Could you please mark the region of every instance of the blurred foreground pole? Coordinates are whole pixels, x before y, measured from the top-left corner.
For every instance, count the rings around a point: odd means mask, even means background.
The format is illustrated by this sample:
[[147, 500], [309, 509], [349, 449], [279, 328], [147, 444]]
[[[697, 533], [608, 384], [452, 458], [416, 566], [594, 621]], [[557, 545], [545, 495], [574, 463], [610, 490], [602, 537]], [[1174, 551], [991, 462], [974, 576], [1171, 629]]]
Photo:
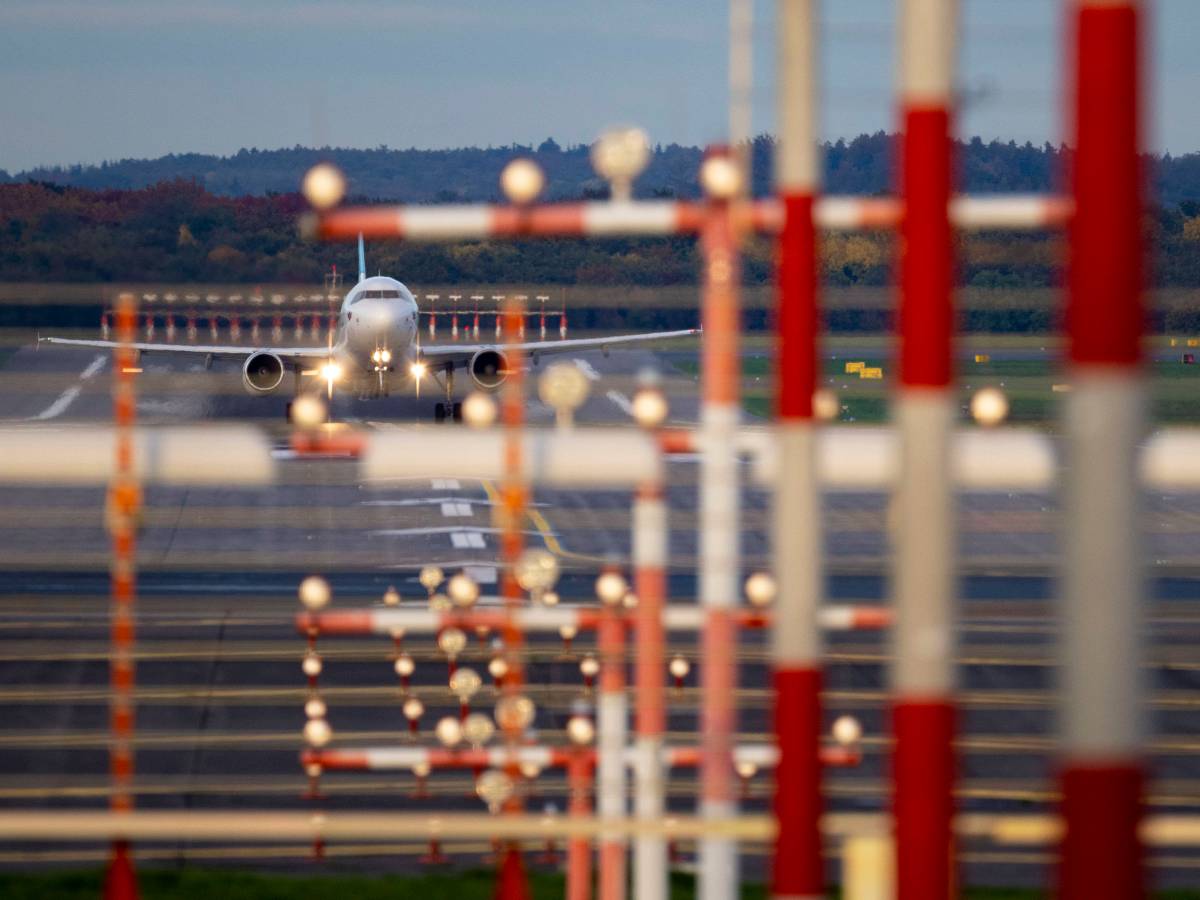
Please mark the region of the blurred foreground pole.
[[814, 0], [780, 0], [778, 7], [778, 141], [775, 171], [776, 193], [785, 213], [777, 250], [777, 424], [779, 467], [775, 488], [773, 565], [778, 583], [772, 647], [775, 734], [780, 758], [775, 773], [774, 813], [778, 826], [772, 866], [772, 893], [775, 898], [816, 898], [825, 896], [819, 820], [823, 809], [819, 749], [822, 726], [819, 609], [823, 578], [821, 561], [820, 498], [815, 469], [813, 395], [816, 387], [818, 310], [817, 236], [813, 214], [819, 179], [817, 135], [817, 42]]
[[[134, 606], [136, 590], [136, 534], [142, 494], [134, 472], [134, 428], [136, 413], [135, 373], [136, 355], [131, 345], [136, 339], [136, 306], [134, 294], [122, 293], [117, 300], [116, 323], [118, 346], [114, 351], [113, 402], [116, 459], [108, 499], [107, 513], [112, 545], [110, 577], [111, 601], [110, 700], [110, 761], [111, 781], [110, 808], [115, 812], [127, 812], [133, 809], [134, 652]], [[128, 841], [120, 839], [113, 841], [104, 887], [105, 900], [132, 900], [139, 895]]]
[[[700, 175], [708, 201], [700, 242], [703, 262], [702, 291], [702, 405], [700, 429], [704, 441], [700, 477], [700, 546], [699, 601], [706, 614], [701, 639], [701, 730], [700, 815], [706, 819], [724, 819], [736, 814], [732, 749], [736, 713], [734, 708], [736, 627], [732, 614], [739, 596], [740, 556], [740, 502], [736, 450], [740, 387], [739, 328], [740, 262], [731, 206], [742, 190], [740, 168], [726, 149], [710, 150]], [[698, 900], [727, 900], [738, 895], [737, 843], [729, 837], [704, 837], [699, 840]]]
[[[663, 609], [666, 593], [666, 570], [668, 533], [666, 505], [661, 481], [640, 484], [635, 494], [632, 518], [632, 549], [634, 568], [634, 590], [640, 601], [636, 613], [635, 682], [636, 686], [635, 813], [640, 820], [653, 821], [663, 816], [665, 785], [662, 760], [663, 742], [666, 722], [665, 711], [666, 636], [663, 625]], [[634, 847], [634, 895], [637, 900], [666, 900], [668, 893], [668, 860], [666, 839], [657, 835], [638, 835]]]
[[901, 445], [900, 475], [894, 500], [894, 611], [891, 682], [894, 743], [892, 769], [897, 855], [897, 896], [903, 900], [944, 900], [954, 891], [952, 822], [955, 777], [954, 566], [955, 544], [954, 503], [949, 448], [956, 407], [952, 382], [953, 302], [953, 237], [948, 212], [952, 191], [951, 134], [958, 0], [901, 0], [901, 194], [906, 210], [900, 234], [900, 378], [892, 409]]
[[[501, 590], [506, 616], [501, 633], [504, 657], [508, 667], [500, 690], [507, 699], [523, 695], [525, 683], [524, 658], [524, 635], [516, 615], [524, 604], [524, 593], [517, 579], [517, 565], [524, 548], [522, 527], [528, 504], [529, 485], [525, 476], [522, 449], [525, 435], [524, 355], [512, 344], [513, 324], [524, 317], [524, 309], [518, 298], [510, 295], [505, 301], [504, 316], [509, 327], [509, 374], [501, 390], [501, 420], [504, 436], [504, 475], [501, 487]], [[525, 900], [530, 894], [519, 843], [511, 840], [502, 851], [496, 895], [501, 900]], [[509, 761], [505, 768], [514, 785], [521, 783], [517, 752], [524, 738], [523, 728], [509, 722], [516, 717], [508, 716], [502, 724]], [[523, 800], [515, 789], [504, 805], [505, 812], [520, 813], [523, 807]]]
[[[597, 705], [597, 813], [603, 818], [622, 819], [627, 813], [626, 760], [628, 710], [625, 686], [625, 623], [615, 604], [604, 603], [601, 607], [597, 632], [597, 644], [600, 660], [600, 687]], [[601, 833], [599, 841], [599, 900], [624, 900], [627, 892], [627, 839], [624, 834]]]
[[[592, 857], [590, 840], [586, 835], [569, 837], [567, 845], [566, 900], [590, 900], [592, 893]], [[576, 747], [572, 751], [567, 764], [567, 778], [569, 795], [568, 814], [576, 818], [586, 818], [590, 813], [589, 795], [591, 791], [592, 775], [592, 760], [584, 748]]]
[[1138, 157], [1140, 126], [1139, 3], [1072, 0], [1074, 50], [1074, 161], [1071, 176], [1076, 210], [1070, 233], [1067, 315], [1071, 392], [1066, 399], [1064, 424], [1067, 450], [1063, 590], [1063, 764], [1060, 785], [1065, 826], [1059, 869], [1059, 896], [1071, 900], [1143, 897], [1141, 848], [1138, 833], [1141, 805], [1140, 650], [1142, 585], [1136, 447], [1143, 434], [1143, 389], [1140, 374], [1143, 309], [1142, 180]]

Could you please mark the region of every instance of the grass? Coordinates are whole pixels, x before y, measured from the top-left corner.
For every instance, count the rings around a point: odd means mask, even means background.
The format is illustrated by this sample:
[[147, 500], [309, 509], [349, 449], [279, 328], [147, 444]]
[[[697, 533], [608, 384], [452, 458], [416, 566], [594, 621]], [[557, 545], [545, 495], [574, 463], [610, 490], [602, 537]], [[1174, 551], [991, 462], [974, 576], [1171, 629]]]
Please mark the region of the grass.
[[[337, 900], [351, 896], [357, 900], [380, 900], [413, 897], [423, 900], [492, 900], [495, 888], [494, 872], [485, 870], [415, 875], [285, 875], [188, 868], [173, 870], [145, 868], [140, 871], [139, 884], [143, 900]], [[102, 876], [99, 870], [21, 874], [0, 874], [0, 895], [9, 900], [95, 900], [100, 891]], [[529, 877], [533, 900], [559, 900], [565, 894], [563, 875], [535, 872]], [[980, 888], [964, 890], [964, 900], [1034, 900], [1047, 896], [1044, 892], [1033, 890]], [[678, 874], [671, 877], [671, 900], [687, 900], [695, 895], [693, 878]], [[1154, 894], [1155, 900], [1199, 900], [1199, 892], [1177, 891]], [[763, 885], [746, 884], [741, 893], [743, 900], [765, 900], [767, 893]]]
[[[1010, 402], [1009, 422], [1020, 425], [1048, 426], [1055, 420], [1061, 395], [1053, 389], [1068, 380], [1053, 360], [1000, 360], [975, 363], [967, 359], [958, 372], [960, 402], [965, 408], [973, 391], [985, 386], [1002, 387]], [[844, 355], [843, 348], [828, 348], [823, 370], [822, 386], [837, 391], [842, 408], [841, 422], [874, 423], [885, 422], [888, 416], [888, 396], [895, 372], [892, 357], [884, 353], [882, 343], [878, 353]], [[1148, 368], [1152, 421], [1162, 424], [1194, 424], [1200, 422], [1200, 365], [1184, 365], [1176, 360], [1153, 362]], [[771, 414], [773, 361], [765, 356], [743, 358], [744, 406], [750, 413], [765, 418]], [[849, 360], [884, 369], [883, 380], [862, 380], [858, 375], [845, 373], [844, 366]], [[699, 362], [686, 361], [675, 363], [682, 370], [698, 374]], [[869, 351], [871, 346], [860, 342], [852, 347]]]

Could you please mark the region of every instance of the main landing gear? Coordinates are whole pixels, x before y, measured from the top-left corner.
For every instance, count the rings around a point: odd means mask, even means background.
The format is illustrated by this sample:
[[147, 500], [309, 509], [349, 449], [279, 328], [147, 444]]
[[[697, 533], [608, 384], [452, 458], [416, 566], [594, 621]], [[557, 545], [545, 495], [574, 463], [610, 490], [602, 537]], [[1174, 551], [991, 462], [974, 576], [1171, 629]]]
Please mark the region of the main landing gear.
[[436, 404], [434, 413], [435, 421], [440, 424], [450, 419], [455, 422], [462, 422], [462, 403], [453, 401], [454, 377], [453, 363], [447, 363], [442, 370], [442, 381], [445, 388], [446, 397], [445, 401]]
[[434, 416], [436, 422], [440, 424], [446, 422], [448, 418], [455, 422], [462, 422], [462, 402], [440, 402], [435, 405]]

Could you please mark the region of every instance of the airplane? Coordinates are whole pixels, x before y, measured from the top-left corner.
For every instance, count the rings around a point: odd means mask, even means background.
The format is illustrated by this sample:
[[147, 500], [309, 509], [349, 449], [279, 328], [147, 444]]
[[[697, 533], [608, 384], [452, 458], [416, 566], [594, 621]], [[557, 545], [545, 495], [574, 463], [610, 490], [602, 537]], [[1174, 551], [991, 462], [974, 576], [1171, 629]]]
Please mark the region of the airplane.
[[[465, 369], [478, 389], [490, 392], [498, 390], [508, 376], [507, 350], [516, 349], [536, 360], [541, 355], [699, 335], [699, 328], [594, 338], [545, 341], [420, 346], [419, 308], [411, 291], [401, 281], [385, 276], [367, 276], [362, 236], [358, 237], [358, 281], [342, 300], [334, 335], [326, 348], [302, 347], [266, 347], [254, 349], [225, 345], [188, 345], [136, 342], [129, 345], [140, 353], [168, 353], [202, 355], [208, 364], [214, 359], [242, 359], [242, 384], [251, 395], [268, 395], [279, 391], [290, 368], [294, 374], [295, 394], [302, 392], [302, 374], [317, 374], [331, 396], [335, 383], [356, 382], [363, 397], [376, 398], [387, 396], [394, 376], [412, 385], [419, 396], [421, 380], [429, 375], [445, 389], [445, 402], [437, 402], [433, 415], [437, 421], [461, 420], [461, 404], [453, 399], [455, 369]], [[119, 345], [114, 341], [39, 336], [38, 340], [53, 344], [111, 349]]]

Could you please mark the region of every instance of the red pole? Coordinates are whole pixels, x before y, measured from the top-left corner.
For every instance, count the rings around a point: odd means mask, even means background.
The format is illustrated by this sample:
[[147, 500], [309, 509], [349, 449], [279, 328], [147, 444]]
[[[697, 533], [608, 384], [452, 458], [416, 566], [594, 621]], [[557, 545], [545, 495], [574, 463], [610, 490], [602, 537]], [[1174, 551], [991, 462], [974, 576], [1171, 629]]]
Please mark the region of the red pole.
[[1140, 3], [1127, 0], [1077, 0], [1071, 25], [1075, 46], [1073, 191], [1076, 210], [1070, 233], [1067, 321], [1072, 393], [1066, 398], [1064, 427], [1067, 447], [1063, 591], [1063, 757], [1060, 783], [1064, 824], [1058, 875], [1059, 896], [1067, 900], [1143, 897], [1145, 888], [1139, 828], [1143, 785], [1139, 683], [1142, 587], [1136, 454], [1143, 427], [1144, 390], [1140, 374], [1144, 315], [1142, 242], [1143, 186], [1138, 156], [1140, 145]]
[[897, 879], [899, 900], [942, 900], [954, 891], [952, 827], [955, 777], [954, 638], [954, 499], [948, 473], [950, 435], [956, 412], [952, 383], [953, 293], [953, 235], [948, 214], [952, 188], [951, 128], [957, 0], [903, 0], [901, 30], [903, 132], [901, 188], [905, 209], [900, 242], [900, 384], [892, 406], [902, 448], [901, 471], [895, 501], [897, 517], [894, 580], [896, 618], [893, 635], [892, 672], [894, 746], [892, 772], [897, 854]]
[[823, 585], [819, 487], [816, 474], [813, 398], [818, 374], [818, 239], [813, 212], [820, 179], [816, 122], [816, 20], [813, 0], [781, 0], [778, 6], [779, 136], [775, 181], [785, 215], [778, 245], [777, 296], [777, 439], [780, 462], [774, 502], [775, 541], [774, 565], [779, 587], [777, 612], [772, 630], [775, 701], [774, 726], [779, 752], [773, 806], [778, 828], [772, 864], [772, 894], [778, 898], [823, 898], [825, 881], [820, 828], [822, 810], [820, 745], [822, 725], [819, 609]]
[[[134, 688], [134, 623], [133, 608], [136, 597], [136, 531], [142, 493], [134, 472], [134, 427], [136, 415], [135, 377], [130, 370], [136, 365], [136, 354], [130, 345], [135, 341], [136, 307], [133, 294], [125, 293], [118, 298], [116, 325], [119, 344], [114, 352], [113, 401], [116, 455], [114, 473], [108, 497], [109, 525], [112, 541], [111, 586], [110, 727], [111, 809], [115, 812], [132, 811], [134, 800], [132, 786], [134, 765], [133, 740], [135, 711]], [[104, 891], [106, 900], [134, 900], [138, 894], [128, 841], [116, 840], [112, 844]]]
[[[567, 871], [566, 900], [587, 900], [591, 897], [592, 867], [590, 843], [585, 836], [569, 838], [567, 848]], [[567, 767], [569, 798], [569, 813], [572, 817], [585, 818], [590, 814], [589, 794], [591, 778], [592, 756], [585, 748], [577, 748], [571, 753]]]

